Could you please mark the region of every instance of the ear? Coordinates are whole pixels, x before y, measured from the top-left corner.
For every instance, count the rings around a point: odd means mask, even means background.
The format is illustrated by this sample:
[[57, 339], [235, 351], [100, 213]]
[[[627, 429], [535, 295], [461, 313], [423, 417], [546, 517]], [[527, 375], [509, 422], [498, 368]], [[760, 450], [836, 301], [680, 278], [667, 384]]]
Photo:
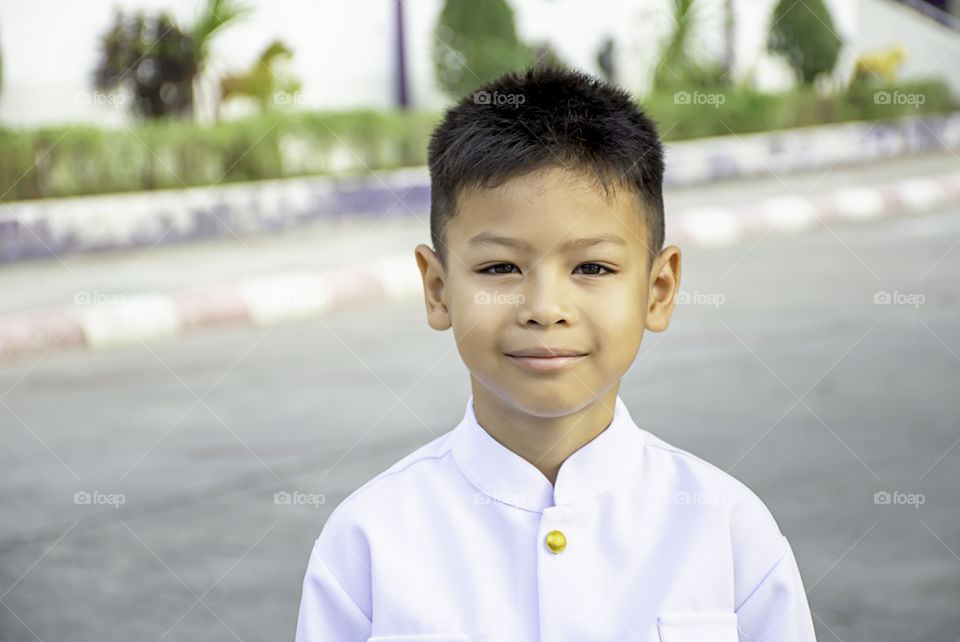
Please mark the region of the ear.
[[422, 276], [428, 323], [435, 330], [442, 331], [451, 327], [451, 319], [446, 300], [446, 275], [437, 255], [430, 247], [424, 244], [418, 244], [415, 250], [415, 257]]
[[681, 274], [681, 251], [675, 246], [669, 246], [662, 250], [654, 263], [651, 275], [656, 275], [651, 279], [648, 301], [649, 305], [646, 318], [646, 328], [651, 331], [658, 332], [664, 331], [668, 326], [674, 305]]

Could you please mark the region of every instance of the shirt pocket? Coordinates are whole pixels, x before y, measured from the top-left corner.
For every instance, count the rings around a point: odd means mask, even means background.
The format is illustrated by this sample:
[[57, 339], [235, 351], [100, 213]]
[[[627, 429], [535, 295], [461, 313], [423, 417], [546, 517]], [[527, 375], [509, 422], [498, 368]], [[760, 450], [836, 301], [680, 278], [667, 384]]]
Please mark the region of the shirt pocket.
[[659, 634], [661, 642], [739, 642], [737, 623], [737, 614], [730, 612], [718, 611], [714, 612], [669, 612], [661, 614], [658, 621]]
[[401, 635], [379, 636], [370, 637], [367, 642], [470, 642], [470, 638], [464, 634], [417, 634], [413, 635]]

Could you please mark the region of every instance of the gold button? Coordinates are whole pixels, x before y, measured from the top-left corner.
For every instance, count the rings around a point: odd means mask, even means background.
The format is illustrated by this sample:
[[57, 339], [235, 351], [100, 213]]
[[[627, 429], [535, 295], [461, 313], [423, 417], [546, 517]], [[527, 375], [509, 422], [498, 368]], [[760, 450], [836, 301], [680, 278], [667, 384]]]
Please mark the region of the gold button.
[[557, 554], [563, 551], [566, 545], [566, 539], [563, 533], [558, 530], [553, 530], [547, 534], [545, 540], [547, 546], [552, 553]]

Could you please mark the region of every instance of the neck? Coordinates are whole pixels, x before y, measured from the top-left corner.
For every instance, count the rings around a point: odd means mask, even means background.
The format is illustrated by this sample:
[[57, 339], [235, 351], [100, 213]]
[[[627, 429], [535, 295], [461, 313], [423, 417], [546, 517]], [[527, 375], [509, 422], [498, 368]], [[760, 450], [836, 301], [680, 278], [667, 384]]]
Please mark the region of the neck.
[[522, 405], [523, 400], [505, 399], [471, 377], [474, 411], [478, 422], [495, 440], [533, 465], [554, 485], [562, 463], [572, 454], [605, 430], [612, 422], [619, 384], [613, 386], [598, 397], [590, 399], [585, 405], [575, 408], [539, 408]]

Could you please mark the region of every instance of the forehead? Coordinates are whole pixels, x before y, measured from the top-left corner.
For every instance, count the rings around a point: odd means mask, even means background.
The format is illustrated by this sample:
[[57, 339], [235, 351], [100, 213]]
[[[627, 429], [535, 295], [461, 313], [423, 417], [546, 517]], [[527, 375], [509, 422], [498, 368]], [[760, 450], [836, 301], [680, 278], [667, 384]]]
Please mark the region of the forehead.
[[[509, 245], [521, 250], [556, 248], [574, 249], [603, 243], [641, 251], [646, 251], [647, 231], [639, 198], [631, 191], [620, 185], [612, 187], [609, 194], [594, 176], [558, 167], [550, 167], [510, 179], [493, 188], [476, 187], [464, 190], [457, 198], [457, 212], [448, 227], [448, 241], [462, 246], [476, 246]], [[505, 243], [511, 238], [517, 243]]]

